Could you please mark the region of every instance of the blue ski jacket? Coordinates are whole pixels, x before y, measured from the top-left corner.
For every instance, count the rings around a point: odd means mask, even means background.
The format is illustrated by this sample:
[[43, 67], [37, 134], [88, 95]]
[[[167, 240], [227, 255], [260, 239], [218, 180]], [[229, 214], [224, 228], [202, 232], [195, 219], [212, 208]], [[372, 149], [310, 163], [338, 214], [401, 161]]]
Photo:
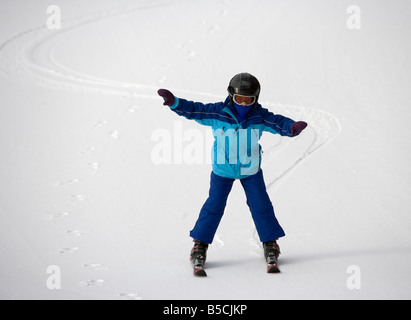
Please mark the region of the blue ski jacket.
[[170, 108], [179, 115], [204, 125], [212, 127], [215, 140], [213, 145], [212, 156], [212, 160], [213, 172], [217, 175], [228, 178], [235, 179], [242, 179], [258, 173], [261, 167], [261, 162], [262, 148], [258, 142], [264, 131], [291, 137], [291, 127], [294, 121], [281, 115], [270, 112], [259, 104], [255, 105], [246, 116], [244, 121], [239, 121], [236, 113], [230, 103], [229, 97], [223, 102], [205, 104], [198, 102], [194, 102], [175, 97], [175, 102]]

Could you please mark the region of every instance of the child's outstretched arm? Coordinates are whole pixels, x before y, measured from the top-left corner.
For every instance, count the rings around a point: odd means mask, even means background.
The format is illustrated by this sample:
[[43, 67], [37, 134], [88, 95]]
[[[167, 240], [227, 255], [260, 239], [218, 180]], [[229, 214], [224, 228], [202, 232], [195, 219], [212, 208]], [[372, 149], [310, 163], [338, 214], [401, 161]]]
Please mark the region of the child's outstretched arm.
[[222, 102], [216, 103], [205, 104], [198, 102], [194, 102], [183, 99], [176, 98], [169, 90], [163, 89], [159, 89], [158, 93], [164, 100], [163, 105], [169, 106], [171, 110], [175, 112], [179, 115], [184, 117], [190, 120], [194, 120], [199, 123], [205, 125], [212, 126], [215, 121], [222, 117], [221, 112], [220, 112], [223, 104]]
[[266, 112], [263, 115], [264, 123], [266, 130], [273, 133], [277, 133], [284, 136], [294, 137], [298, 135], [307, 127], [307, 123], [303, 121], [296, 122], [293, 120], [278, 114], [274, 114], [265, 109]]

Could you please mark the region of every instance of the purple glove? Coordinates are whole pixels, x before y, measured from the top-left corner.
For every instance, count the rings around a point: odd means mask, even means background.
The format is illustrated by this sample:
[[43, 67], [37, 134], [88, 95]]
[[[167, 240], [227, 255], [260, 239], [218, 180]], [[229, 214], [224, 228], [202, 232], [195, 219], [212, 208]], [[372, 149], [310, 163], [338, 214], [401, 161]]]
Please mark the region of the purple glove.
[[174, 96], [169, 90], [165, 89], [160, 89], [159, 88], [158, 93], [164, 100], [164, 101], [163, 105], [168, 106], [173, 106], [175, 102], [175, 98]]
[[293, 123], [293, 125], [291, 127], [291, 136], [294, 137], [298, 135], [307, 127], [307, 123], [302, 121], [300, 121]]

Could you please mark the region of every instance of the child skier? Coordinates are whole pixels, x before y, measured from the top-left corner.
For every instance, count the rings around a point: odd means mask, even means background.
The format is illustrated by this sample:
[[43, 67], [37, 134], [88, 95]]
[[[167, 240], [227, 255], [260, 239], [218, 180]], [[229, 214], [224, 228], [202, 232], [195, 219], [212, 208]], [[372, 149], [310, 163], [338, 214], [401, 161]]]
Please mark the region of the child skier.
[[165, 89], [158, 90], [158, 94], [164, 99], [164, 104], [179, 115], [204, 125], [211, 126], [215, 139], [212, 156], [212, 169], [209, 196], [200, 212], [199, 217], [190, 235], [194, 240], [194, 246], [191, 252], [190, 258], [194, 266], [194, 274], [201, 276], [207, 275], [203, 269], [209, 244], [211, 244], [225, 209], [228, 197], [234, 181], [239, 179], [245, 191], [247, 202], [261, 242], [263, 243], [264, 253], [267, 263], [267, 273], [279, 272], [276, 260], [281, 252], [276, 240], [286, 235], [275, 216], [273, 206], [268, 196], [261, 168], [261, 156], [262, 150], [258, 142], [264, 131], [291, 137], [297, 136], [307, 127], [307, 123], [302, 121], [296, 122], [281, 115], [276, 115], [263, 108], [258, 102], [260, 91], [260, 84], [257, 78], [248, 73], [241, 73], [234, 76], [230, 82], [228, 89], [228, 96], [224, 102], [205, 104], [175, 97], [171, 92]]

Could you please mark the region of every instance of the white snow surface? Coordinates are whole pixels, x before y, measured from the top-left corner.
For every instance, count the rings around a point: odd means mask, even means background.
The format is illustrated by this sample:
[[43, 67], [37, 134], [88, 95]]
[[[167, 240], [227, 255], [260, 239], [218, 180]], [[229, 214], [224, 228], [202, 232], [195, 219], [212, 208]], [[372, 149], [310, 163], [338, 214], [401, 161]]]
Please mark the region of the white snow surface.
[[[0, 299], [248, 299], [411, 299], [411, 154], [409, 138], [411, 134], [411, 38], [411, 3], [407, 0], [358, 0], [354, 2], [361, 10], [361, 30], [350, 30], [346, 25], [352, 0], [235, 0], [53, 0], [61, 10], [62, 29], [50, 30], [47, 26], [49, 1], [2, 0], [0, 4], [0, 260]], [[240, 184], [236, 182], [215, 239], [209, 250], [207, 266], [208, 278], [194, 278], [188, 258], [192, 243], [189, 233], [208, 194], [210, 171], [210, 133], [206, 128], [178, 116], [166, 108], [157, 94], [158, 88], [169, 88], [176, 96], [205, 103], [224, 100], [229, 79], [238, 72], [250, 72], [258, 77], [262, 85], [261, 104], [273, 112], [308, 122], [309, 127], [295, 140], [265, 133], [262, 140], [264, 174], [275, 212], [287, 235], [279, 241], [281, 274], [266, 274], [262, 249]], [[169, 164], [157, 164], [154, 153], [160, 142], [158, 133], [168, 135], [171, 142]], [[51, 290], [47, 285], [52, 274], [47, 272], [50, 265], [59, 267], [62, 288]], [[354, 277], [358, 288], [350, 287]]]

